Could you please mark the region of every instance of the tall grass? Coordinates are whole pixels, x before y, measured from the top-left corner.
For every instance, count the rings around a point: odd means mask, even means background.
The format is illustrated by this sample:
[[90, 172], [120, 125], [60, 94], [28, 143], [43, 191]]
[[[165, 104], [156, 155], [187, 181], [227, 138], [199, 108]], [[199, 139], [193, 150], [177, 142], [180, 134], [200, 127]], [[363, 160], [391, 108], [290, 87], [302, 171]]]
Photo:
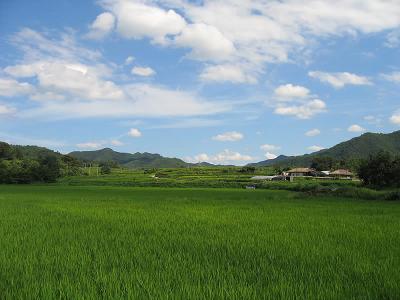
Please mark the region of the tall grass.
[[110, 187], [30, 186], [0, 186], [0, 299], [43, 299], [66, 298], [70, 299], [127, 298], [148, 299], [224, 299], [296, 299], [398, 299], [400, 295], [400, 207], [398, 202], [366, 201], [323, 197], [303, 198], [297, 194], [285, 191], [256, 190], [132, 188]]

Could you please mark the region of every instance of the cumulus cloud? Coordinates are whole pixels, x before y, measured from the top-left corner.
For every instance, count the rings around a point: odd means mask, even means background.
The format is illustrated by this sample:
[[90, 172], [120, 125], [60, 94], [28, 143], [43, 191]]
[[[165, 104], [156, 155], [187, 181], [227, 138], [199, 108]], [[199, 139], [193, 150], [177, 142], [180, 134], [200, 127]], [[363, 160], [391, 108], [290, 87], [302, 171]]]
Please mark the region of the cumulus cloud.
[[155, 3], [153, 5], [140, 1], [130, 1], [121, 0], [117, 1], [106, 1], [105, 4], [118, 17], [117, 30], [123, 37], [136, 39], [149, 38], [154, 42], [164, 44], [168, 35], [176, 35], [180, 33], [186, 25], [184, 18], [172, 9], [167, 10], [157, 6]]
[[361, 125], [354, 124], [348, 127], [348, 129], [349, 132], [355, 132], [357, 133], [364, 132], [366, 129], [360, 126]]
[[135, 128], [131, 128], [128, 133], [129, 136], [131, 137], [138, 138], [136, 137], [141, 137], [142, 135], [142, 134], [139, 129]]
[[[25, 54], [18, 64], [6, 66], [3, 70], [10, 78], [0, 78], [0, 95], [13, 97], [23, 93], [36, 102], [31, 106], [22, 110], [18, 113], [21, 117], [61, 119], [91, 117], [168, 116], [194, 116], [209, 115], [229, 110], [233, 107], [231, 103], [219, 101], [215, 102], [208, 101], [194, 93], [186, 91], [170, 89], [166, 87], [148, 84], [116, 83], [113, 79], [115, 75], [114, 65], [104, 60], [99, 52], [86, 49], [78, 45], [73, 36], [69, 35], [59, 34], [56, 39], [30, 29], [23, 29], [12, 38], [12, 43]], [[26, 77], [32, 84], [21, 82]]]
[[128, 56], [125, 60], [125, 65], [129, 65], [136, 59], [132, 56]]
[[108, 12], [104, 12], [97, 16], [93, 23], [90, 26], [90, 30], [88, 34], [86, 35], [90, 38], [95, 39], [101, 39], [113, 30], [115, 25], [115, 19], [114, 15]]
[[284, 115], [294, 116], [300, 119], [309, 119], [315, 115], [326, 111], [326, 105], [324, 101], [320, 99], [316, 99], [314, 95], [310, 94], [310, 90], [305, 87], [291, 84], [287, 84], [277, 87], [274, 91], [274, 101], [273, 106], [275, 107], [274, 112], [275, 114]]
[[268, 151], [265, 155], [265, 157], [269, 160], [277, 158], [277, 155], [269, 152]]
[[213, 82], [221, 82], [242, 83], [248, 83], [253, 84], [257, 83], [256, 77], [246, 72], [242, 67], [237, 65], [224, 64], [222, 65], [214, 65], [208, 66], [204, 69], [200, 75], [200, 79], [204, 81]]
[[5, 72], [16, 77], [29, 77], [36, 78], [38, 82], [38, 88], [44, 91], [59, 94], [67, 94], [72, 98], [96, 100], [114, 100], [124, 98], [124, 91], [113, 82], [104, 78], [108, 75], [104, 66], [88, 65], [82, 63], [59, 60], [50, 59], [13, 66], [5, 68]]
[[320, 135], [321, 131], [320, 133], [320, 130], [315, 128], [315, 129], [310, 130], [305, 133], [305, 135], [309, 137], [313, 137], [319, 135]]
[[288, 99], [299, 98], [305, 98], [309, 97], [309, 93], [310, 93], [309, 89], [308, 89], [304, 87], [290, 84], [285, 84], [287, 85], [282, 85], [275, 89], [274, 94], [280, 98]]
[[235, 48], [232, 42], [223, 35], [216, 27], [201, 23], [197, 24], [191, 24], [186, 26], [181, 33], [175, 39], [175, 44], [178, 46], [191, 48], [190, 57], [202, 60], [214, 60], [218, 61], [229, 60], [231, 55], [235, 52]]
[[205, 153], [200, 154], [193, 157], [189, 157], [185, 158], [186, 161], [195, 163], [200, 162], [207, 162], [215, 164], [230, 164], [239, 165], [254, 160], [254, 156], [246, 155], [240, 153], [226, 149], [225, 150], [221, 152], [214, 155], [209, 155]]
[[325, 148], [320, 146], [314, 145], [307, 148], [307, 149], [313, 152], [315, 152], [325, 149]]
[[332, 73], [316, 71], [312, 71], [308, 73], [310, 77], [320, 80], [322, 82], [327, 83], [336, 88], [342, 88], [346, 85], [373, 85], [369, 78], [362, 76], [346, 72], [342, 72]]
[[393, 114], [390, 118], [390, 122], [396, 125], [400, 125], [400, 112], [397, 112]]
[[228, 141], [231, 142], [238, 141], [242, 139], [243, 139], [244, 135], [242, 133], [234, 131], [230, 131], [232, 132], [227, 132], [220, 134], [217, 135], [211, 138], [214, 140], [224, 142]]
[[[320, 38], [376, 33], [387, 30], [395, 31], [400, 25], [400, 2], [395, 0], [383, 1], [379, 0], [353, 1], [346, 0], [332, 1], [308, 1], [306, 6], [302, 1], [239, 1], [235, 0], [217, 1], [204, 1], [170, 0], [162, 1], [150, 0], [146, 1], [134, 0], [109, 0], [101, 2], [105, 10], [113, 13], [118, 20], [116, 29], [124, 38], [148, 38], [153, 42], [176, 47], [190, 48], [190, 58], [202, 60], [216, 61], [228, 59], [235, 62], [245, 62], [257, 71], [263, 70], [265, 64], [290, 61], [294, 57], [300, 57]], [[397, 39], [395, 34], [389, 34], [388, 38], [389, 44], [396, 44]], [[345, 80], [359, 83], [361, 79], [351, 76]]]
[[291, 105], [284, 104], [280, 104], [276, 107], [274, 111], [276, 114], [294, 116], [300, 119], [309, 119], [315, 115], [326, 111], [326, 106], [325, 102], [319, 99], [314, 99], [304, 103]]
[[20, 95], [28, 94], [34, 91], [34, 87], [31, 84], [23, 82], [19, 82], [13, 79], [7, 78], [0, 78], [0, 96], [12, 97]]
[[135, 66], [137, 67], [133, 67], [131, 71], [132, 74], [144, 77], [146, 77], [152, 76], [156, 73], [152, 68], [148, 67], [139, 67]]

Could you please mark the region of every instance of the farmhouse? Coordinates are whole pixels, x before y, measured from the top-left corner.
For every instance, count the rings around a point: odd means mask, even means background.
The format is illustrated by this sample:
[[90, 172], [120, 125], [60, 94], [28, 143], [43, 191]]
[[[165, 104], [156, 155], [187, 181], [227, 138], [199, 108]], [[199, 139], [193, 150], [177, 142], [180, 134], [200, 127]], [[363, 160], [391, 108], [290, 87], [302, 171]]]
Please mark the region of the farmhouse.
[[287, 170], [288, 176], [293, 177], [298, 177], [311, 176], [315, 176], [316, 172], [314, 169], [308, 168], [295, 168], [288, 171]]
[[354, 174], [348, 170], [346, 169], [339, 169], [330, 173], [330, 176], [337, 178], [344, 179], [352, 179], [354, 176]]

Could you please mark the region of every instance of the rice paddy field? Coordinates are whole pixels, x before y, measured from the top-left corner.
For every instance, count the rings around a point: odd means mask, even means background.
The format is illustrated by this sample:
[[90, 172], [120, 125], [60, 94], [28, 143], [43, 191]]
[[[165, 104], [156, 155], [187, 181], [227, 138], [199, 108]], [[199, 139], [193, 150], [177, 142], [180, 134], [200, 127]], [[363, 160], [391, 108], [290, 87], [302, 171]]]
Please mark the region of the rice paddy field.
[[40, 185], [14, 186], [0, 185], [0, 299], [264, 299], [400, 299], [400, 203], [396, 201], [375, 201], [334, 197], [309, 197], [302, 193], [267, 190], [220, 189], [98, 186]]

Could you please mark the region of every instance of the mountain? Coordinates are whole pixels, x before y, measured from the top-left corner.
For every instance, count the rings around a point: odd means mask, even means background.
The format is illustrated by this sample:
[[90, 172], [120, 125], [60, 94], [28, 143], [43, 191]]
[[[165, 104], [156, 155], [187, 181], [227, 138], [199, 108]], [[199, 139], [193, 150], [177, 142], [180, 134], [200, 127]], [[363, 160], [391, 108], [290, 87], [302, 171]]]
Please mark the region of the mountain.
[[400, 155], [400, 131], [396, 131], [388, 134], [376, 133], [366, 133], [360, 136], [336, 145], [331, 148], [300, 156], [290, 156], [290, 157], [281, 155], [274, 159], [262, 161], [257, 163], [249, 164], [252, 166], [270, 166], [274, 165], [285, 166], [309, 166], [314, 158], [319, 157], [329, 157], [336, 160], [348, 160], [366, 158], [370, 155], [382, 151], [386, 151], [396, 155]]
[[164, 157], [158, 154], [144, 153], [123, 153], [117, 152], [109, 148], [104, 148], [104, 149], [93, 151], [75, 151], [68, 154], [77, 159], [84, 161], [106, 162], [109, 161], [115, 162], [125, 167], [132, 168], [164, 168], [187, 167], [191, 165], [178, 158], [170, 158]]

